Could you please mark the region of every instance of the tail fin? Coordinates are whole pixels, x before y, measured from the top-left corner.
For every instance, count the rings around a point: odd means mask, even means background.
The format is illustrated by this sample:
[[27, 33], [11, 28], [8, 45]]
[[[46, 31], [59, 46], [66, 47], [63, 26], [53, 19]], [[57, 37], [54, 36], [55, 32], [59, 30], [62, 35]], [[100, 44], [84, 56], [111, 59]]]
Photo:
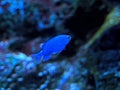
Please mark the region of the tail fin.
[[42, 51], [36, 54], [32, 54], [31, 56], [36, 62], [36, 63], [40, 64], [39, 63], [43, 61], [44, 63], [44, 61], [48, 61], [51, 57], [51, 54], [46, 56], [46, 55], [43, 54]]
[[36, 61], [36, 63], [40, 63], [41, 61], [42, 56], [43, 58], [42, 52], [40, 52], [36, 54], [32, 54], [31, 57], [34, 58], [32, 59]]

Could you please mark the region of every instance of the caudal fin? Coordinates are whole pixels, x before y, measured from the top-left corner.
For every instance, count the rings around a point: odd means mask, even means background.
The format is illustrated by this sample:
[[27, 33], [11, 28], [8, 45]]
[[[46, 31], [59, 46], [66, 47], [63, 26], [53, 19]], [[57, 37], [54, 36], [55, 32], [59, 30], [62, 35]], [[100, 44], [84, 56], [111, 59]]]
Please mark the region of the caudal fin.
[[31, 56], [33, 59], [33, 61], [34, 59], [36, 63], [40, 63], [41, 61], [41, 59], [43, 56], [41, 52], [36, 54], [31, 54]]
[[31, 57], [37, 62], [35, 63], [45, 62], [43, 61], [48, 61], [51, 57], [51, 55], [46, 55], [48, 56], [44, 55], [42, 54], [44, 53], [40, 52], [36, 54], [32, 54]]

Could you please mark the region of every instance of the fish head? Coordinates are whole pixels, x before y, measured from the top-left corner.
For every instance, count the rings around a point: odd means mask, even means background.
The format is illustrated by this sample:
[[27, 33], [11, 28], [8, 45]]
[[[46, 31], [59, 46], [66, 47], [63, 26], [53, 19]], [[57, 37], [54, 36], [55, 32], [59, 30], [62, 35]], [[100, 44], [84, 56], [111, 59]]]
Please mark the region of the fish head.
[[54, 46], [51, 48], [53, 53], [59, 53], [63, 51], [61, 50], [64, 50], [66, 46], [70, 41], [71, 40], [71, 36], [69, 35], [60, 35], [58, 36], [54, 39], [54, 43], [52, 45]]
[[71, 36], [69, 35], [61, 35], [61, 38], [62, 42], [65, 42], [63, 43], [68, 44], [71, 39]]

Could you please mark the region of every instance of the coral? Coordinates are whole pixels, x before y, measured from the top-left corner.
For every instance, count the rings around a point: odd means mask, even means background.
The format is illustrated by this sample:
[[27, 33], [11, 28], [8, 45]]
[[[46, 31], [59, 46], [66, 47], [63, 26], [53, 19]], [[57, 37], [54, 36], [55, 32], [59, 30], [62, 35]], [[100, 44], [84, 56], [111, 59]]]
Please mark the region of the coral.
[[[88, 0], [0, 0], [0, 90], [119, 90], [120, 88], [120, 36], [119, 37], [120, 31], [120, 9], [119, 4], [120, 4], [119, 0], [91, 0], [91, 2]], [[35, 59], [31, 57], [31, 54], [37, 53], [41, 51], [41, 45], [51, 38], [61, 34], [68, 34], [72, 37], [70, 42], [64, 50], [58, 55], [53, 55], [50, 60], [38, 63], [37, 63]], [[52, 42], [56, 45], [56, 41]]]

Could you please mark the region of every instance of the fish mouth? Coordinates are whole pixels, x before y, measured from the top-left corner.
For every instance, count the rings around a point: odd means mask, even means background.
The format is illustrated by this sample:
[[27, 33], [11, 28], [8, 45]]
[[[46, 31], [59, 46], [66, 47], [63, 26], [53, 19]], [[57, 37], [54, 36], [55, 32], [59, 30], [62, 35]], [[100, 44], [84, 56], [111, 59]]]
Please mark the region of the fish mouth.
[[68, 37], [66, 38], [71, 39], [71, 36], [69, 35], [66, 36]]

